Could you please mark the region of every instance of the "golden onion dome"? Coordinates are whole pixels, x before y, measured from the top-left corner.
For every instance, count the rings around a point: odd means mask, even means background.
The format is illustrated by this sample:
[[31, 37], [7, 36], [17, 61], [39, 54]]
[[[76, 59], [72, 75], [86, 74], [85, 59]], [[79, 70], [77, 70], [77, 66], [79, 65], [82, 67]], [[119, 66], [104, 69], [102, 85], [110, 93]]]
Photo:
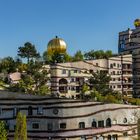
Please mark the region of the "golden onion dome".
[[52, 54], [56, 52], [62, 54], [64, 54], [66, 52], [67, 46], [64, 40], [60, 38], [59, 38], [56, 36], [57, 37], [49, 41], [48, 45], [47, 50], [49, 54]]
[[140, 19], [136, 19], [134, 22], [135, 27], [140, 27]]

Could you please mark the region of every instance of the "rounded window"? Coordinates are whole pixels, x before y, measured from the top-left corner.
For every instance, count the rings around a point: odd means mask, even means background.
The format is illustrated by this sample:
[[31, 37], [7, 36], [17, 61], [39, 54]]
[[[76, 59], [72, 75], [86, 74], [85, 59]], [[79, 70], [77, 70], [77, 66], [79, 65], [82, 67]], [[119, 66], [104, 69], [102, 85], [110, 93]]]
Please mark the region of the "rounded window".
[[58, 110], [56, 107], [54, 110], [53, 108], [53, 114], [57, 115], [59, 111]]
[[123, 123], [127, 123], [127, 118], [124, 118], [123, 121]]

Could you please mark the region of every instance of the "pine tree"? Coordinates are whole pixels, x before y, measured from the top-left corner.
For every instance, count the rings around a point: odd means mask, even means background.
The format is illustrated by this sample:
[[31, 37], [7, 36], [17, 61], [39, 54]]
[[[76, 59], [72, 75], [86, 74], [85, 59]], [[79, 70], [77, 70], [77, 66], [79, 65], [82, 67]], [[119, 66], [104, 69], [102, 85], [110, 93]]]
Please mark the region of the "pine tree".
[[26, 115], [23, 115], [22, 119], [22, 123], [21, 134], [21, 140], [27, 140], [27, 126], [26, 119]]
[[16, 127], [14, 140], [27, 140], [27, 128], [26, 121], [26, 117], [24, 114], [23, 116], [21, 112], [19, 112], [16, 119]]
[[7, 140], [7, 133], [5, 123], [2, 121], [0, 121], [0, 140]]

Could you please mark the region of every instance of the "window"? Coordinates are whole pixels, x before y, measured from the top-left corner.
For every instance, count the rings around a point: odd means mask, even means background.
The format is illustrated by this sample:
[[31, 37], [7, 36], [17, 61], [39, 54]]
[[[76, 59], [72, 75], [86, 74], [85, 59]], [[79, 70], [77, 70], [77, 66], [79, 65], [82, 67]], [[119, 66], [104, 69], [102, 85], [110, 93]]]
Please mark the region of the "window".
[[111, 119], [109, 117], [106, 121], [106, 127], [111, 127]]
[[93, 140], [97, 140], [97, 137], [95, 136], [93, 136]]
[[125, 123], [127, 123], [127, 118], [124, 118], [123, 121]]
[[16, 106], [13, 110], [13, 116], [16, 116], [17, 114], [17, 110]]
[[92, 125], [93, 128], [96, 128], [97, 126], [97, 124], [95, 120], [93, 120]]
[[39, 106], [41, 107], [38, 107], [37, 112], [38, 115], [43, 115], [43, 107]]
[[79, 82], [80, 80], [80, 78], [78, 77], [76, 77], [76, 82]]
[[123, 136], [128, 136], [128, 134], [129, 133], [125, 132], [124, 131]]
[[110, 68], [113, 68], [113, 64], [110, 64]]
[[114, 81], [115, 81], [115, 78], [111, 79]]
[[75, 78], [71, 78], [71, 82], [75, 82]]
[[104, 127], [104, 121], [102, 120], [103, 121], [98, 121], [98, 127]]
[[60, 127], [61, 129], [65, 129], [66, 127], [66, 123], [60, 123]]
[[32, 123], [32, 128], [35, 129], [39, 129], [39, 123]]
[[117, 88], [121, 88], [121, 85], [117, 85]]
[[132, 134], [136, 134], [136, 130], [134, 130], [133, 129]]
[[0, 108], [0, 115], [2, 115], [2, 108]]
[[116, 63], [113, 63], [113, 66], [116, 66]]
[[117, 134], [112, 136], [113, 138], [113, 140], [118, 140], [118, 138]]
[[57, 115], [59, 111], [57, 108], [54, 108], [53, 110], [53, 114]]
[[74, 73], [77, 73], [79, 71], [75, 70], [74, 69]]
[[98, 66], [98, 63], [96, 63], [96, 66]]
[[69, 69], [68, 74], [70, 77], [71, 75], [71, 71]]
[[110, 140], [111, 140], [111, 135], [108, 135], [107, 139]]
[[17, 115], [19, 111], [19, 109], [15, 107], [13, 110], [13, 115], [14, 117], [17, 116]]
[[75, 87], [74, 86], [70, 88], [72, 89], [70, 90], [75, 91]]
[[33, 115], [33, 111], [32, 106], [29, 106], [28, 109], [28, 115]]
[[118, 69], [120, 66], [118, 63], [117, 65]]
[[113, 75], [115, 75], [115, 71], [113, 71]]
[[48, 125], [47, 126], [49, 131], [51, 131], [53, 128], [53, 124], [52, 123], [48, 123]]
[[102, 136], [100, 136], [98, 140], [104, 140], [104, 137]]
[[91, 69], [88, 71], [91, 73], [93, 73], [93, 70]]
[[79, 125], [80, 130], [81, 129], [85, 128], [85, 123], [84, 122], [80, 122]]
[[81, 136], [81, 140], [86, 140], [86, 136]]
[[66, 74], [66, 70], [64, 68], [62, 71], [62, 74]]

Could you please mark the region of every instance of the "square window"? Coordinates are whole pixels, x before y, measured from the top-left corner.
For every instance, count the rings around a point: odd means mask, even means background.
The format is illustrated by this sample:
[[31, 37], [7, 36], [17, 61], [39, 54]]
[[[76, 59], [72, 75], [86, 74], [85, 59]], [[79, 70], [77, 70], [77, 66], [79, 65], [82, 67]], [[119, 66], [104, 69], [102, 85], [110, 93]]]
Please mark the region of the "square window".
[[66, 70], [64, 68], [62, 71], [62, 74], [66, 74]]
[[43, 115], [43, 108], [42, 107], [38, 107], [37, 112], [38, 115]]
[[47, 126], [49, 131], [51, 131], [53, 128], [53, 124], [52, 123], [48, 123], [48, 125]]
[[110, 68], [113, 68], [113, 64], [110, 64]]
[[66, 127], [66, 123], [60, 123], [60, 127], [61, 129], [65, 129]]
[[77, 73], [79, 71], [75, 70], [74, 69], [74, 73]]
[[79, 122], [79, 128], [81, 129], [85, 128], [85, 123], [83, 122]]
[[70, 90], [75, 91], [75, 87], [74, 86], [70, 88], [72, 89]]
[[98, 121], [98, 127], [104, 127], [104, 121]]
[[2, 108], [0, 108], [0, 115], [2, 115]]
[[128, 134], [129, 133], [125, 132], [124, 131], [123, 136], [128, 136]]
[[32, 126], [33, 129], [39, 129], [39, 123], [33, 123]]
[[75, 78], [71, 78], [71, 82], [75, 82]]

